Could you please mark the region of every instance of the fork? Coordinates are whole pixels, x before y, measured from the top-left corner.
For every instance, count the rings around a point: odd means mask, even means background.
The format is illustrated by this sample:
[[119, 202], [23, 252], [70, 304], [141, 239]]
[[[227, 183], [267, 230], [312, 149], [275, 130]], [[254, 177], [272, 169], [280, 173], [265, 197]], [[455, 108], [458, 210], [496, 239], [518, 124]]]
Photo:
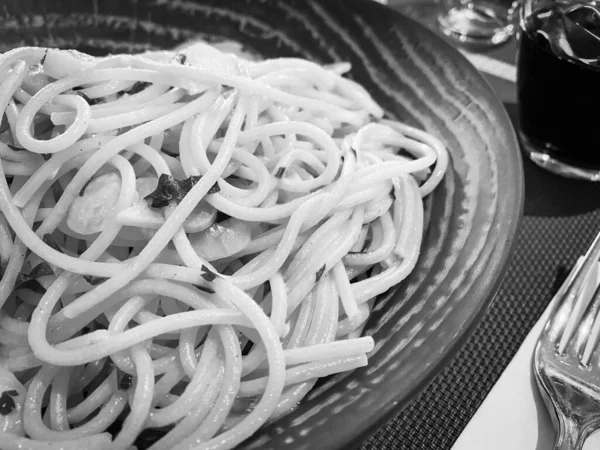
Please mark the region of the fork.
[[600, 360], [597, 346], [600, 333], [600, 288], [598, 288], [598, 260], [600, 256], [600, 232], [583, 259], [579, 262], [552, 302], [549, 319], [545, 326], [535, 347], [533, 363], [534, 372], [539, 390], [552, 419], [553, 426], [556, 432], [555, 450], [578, 450], [582, 448], [587, 437], [600, 427]]

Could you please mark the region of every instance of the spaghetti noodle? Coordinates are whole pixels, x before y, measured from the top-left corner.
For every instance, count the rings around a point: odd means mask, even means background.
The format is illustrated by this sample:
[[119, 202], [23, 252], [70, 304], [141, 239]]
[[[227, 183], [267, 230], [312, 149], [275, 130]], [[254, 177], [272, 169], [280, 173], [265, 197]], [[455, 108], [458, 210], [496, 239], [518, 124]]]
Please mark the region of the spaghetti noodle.
[[15, 448], [95, 448], [130, 449], [148, 430], [161, 429], [150, 449], [230, 449], [254, 433], [262, 424], [285, 413], [303, 398], [318, 378], [364, 366], [374, 345], [372, 337], [360, 337], [376, 297], [401, 282], [416, 265], [423, 232], [423, 197], [431, 193], [443, 176], [449, 159], [442, 144], [430, 134], [384, 118], [382, 110], [361, 86], [343, 76], [349, 64], [322, 66], [302, 59], [286, 58], [256, 61], [198, 43], [177, 50], [96, 58], [76, 52], [39, 48], [22, 48], [0, 55], [0, 109], [4, 114], [0, 130], [0, 346], [0, 438]]

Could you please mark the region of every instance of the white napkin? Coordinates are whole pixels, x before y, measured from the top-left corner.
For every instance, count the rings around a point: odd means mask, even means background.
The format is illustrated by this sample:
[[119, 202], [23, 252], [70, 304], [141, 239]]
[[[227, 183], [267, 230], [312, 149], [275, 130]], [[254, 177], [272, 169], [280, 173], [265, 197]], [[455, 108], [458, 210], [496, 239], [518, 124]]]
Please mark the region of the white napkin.
[[[538, 392], [532, 370], [532, 358], [535, 345], [543, 327], [547, 320], [549, 311], [547, 310], [530, 332], [517, 353], [476, 413], [453, 446], [451, 450], [549, 450], [553, 448], [554, 434], [550, 417]], [[586, 442], [583, 450], [598, 450], [600, 446], [600, 433], [595, 433]], [[600, 278], [600, 267], [595, 282], [585, 284], [590, 287], [584, 295], [592, 295], [594, 287]]]

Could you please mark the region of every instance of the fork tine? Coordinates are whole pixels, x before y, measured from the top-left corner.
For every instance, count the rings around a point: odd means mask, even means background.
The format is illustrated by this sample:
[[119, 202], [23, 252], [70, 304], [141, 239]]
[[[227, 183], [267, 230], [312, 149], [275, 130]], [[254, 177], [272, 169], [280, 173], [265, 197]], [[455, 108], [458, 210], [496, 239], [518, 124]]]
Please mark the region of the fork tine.
[[[595, 301], [596, 290], [590, 288], [591, 284], [587, 284], [583, 287], [583, 291], [576, 301], [571, 310], [567, 310], [562, 313], [564, 317], [560, 326], [555, 326], [556, 331], [551, 342], [557, 355], [573, 359], [574, 364], [580, 363], [595, 320], [597, 308]], [[567, 322], [574, 319], [576, 321], [571, 336], [567, 339], [570, 333], [566, 328]], [[564, 336], [565, 347], [560, 349], [560, 339]]]
[[595, 431], [600, 424], [598, 417], [600, 413], [600, 369], [593, 363], [584, 369], [597, 354], [596, 347], [600, 334], [600, 288], [598, 288], [600, 243], [600, 233], [598, 233], [584, 258], [580, 258], [570, 275], [553, 300], [548, 312], [550, 318], [547, 322], [536, 344], [533, 362], [533, 369], [539, 389], [545, 404], [552, 417], [553, 426], [557, 434], [554, 449], [580, 448], [590, 432]]
[[585, 347], [580, 359], [581, 363], [585, 366], [589, 365], [593, 353], [597, 346], [600, 335], [600, 316], [598, 313], [600, 310], [600, 285], [596, 289], [591, 303], [586, 314], [584, 321], [591, 322], [592, 324], [586, 332], [587, 336], [582, 336], [585, 340]]
[[[561, 305], [557, 305], [554, 313], [558, 318], [564, 314], [568, 314], [568, 318], [560, 339], [558, 346], [558, 353], [563, 353], [577, 326], [579, 324], [587, 306], [591, 300], [591, 295], [584, 295], [593, 293], [597, 284], [598, 272], [597, 267], [600, 254], [600, 233], [598, 233], [586, 254], [581, 265], [568, 289], [564, 299]], [[566, 312], [567, 307], [570, 312]]]
[[[589, 308], [590, 302], [592, 302], [598, 281], [598, 261], [592, 267], [590, 271], [584, 279], [583, 277], [583, 282], [577, 295], [573, 296], [567, 301], [567, 305], [560, 313], [565, 314], [566, 320], [558, 345], [557, 350], [559, 354], [563, 354], [572, 338], [584, 324], [584, 315]], [[589, 326], [593, 323], [593, 318], [588, 318]], [[587, 339], [584, 339], [583, 342], [577, 342], [581, 347]], [[567, 307], [570, 309], [566, 310]]]
[[[565, 304], [568, 296], [569, 289], [572, 287], [576, 277], [580, 274], [584, 259], [583, 257], [580, 257], [567, 277], [553, 297], [548, 308], [549, 312], [548, 319], [543, 329], [540, 337], [540, 341], [556, 342], [563, 329], [571, 307]], [[559, 314], [564, 307], [568, 312], [565, 314]]]

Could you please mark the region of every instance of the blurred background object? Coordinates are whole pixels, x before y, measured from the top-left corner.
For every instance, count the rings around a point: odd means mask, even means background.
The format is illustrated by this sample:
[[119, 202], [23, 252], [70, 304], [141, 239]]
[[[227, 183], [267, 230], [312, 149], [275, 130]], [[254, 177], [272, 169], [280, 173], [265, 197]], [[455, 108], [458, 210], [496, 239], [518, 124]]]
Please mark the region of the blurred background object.
[[448, 37], [451, 41], [460, 46], [472, 50], [479, 50], [499, 45], [506, 42], [513, 36], [517, 26], [519, 5], [519, 0], [374, 0], [392, 7], [415, 19], [435, 31]]
[[476, 0], [472, 1], [456, 0], [440, 0], [441, 6], [437, 18], [441, 31], [447, 36], [461, 44], [476, 48], [493, 46], [504, 43], [513, 36], [518, 18], [519, 1], [515, 0]]

